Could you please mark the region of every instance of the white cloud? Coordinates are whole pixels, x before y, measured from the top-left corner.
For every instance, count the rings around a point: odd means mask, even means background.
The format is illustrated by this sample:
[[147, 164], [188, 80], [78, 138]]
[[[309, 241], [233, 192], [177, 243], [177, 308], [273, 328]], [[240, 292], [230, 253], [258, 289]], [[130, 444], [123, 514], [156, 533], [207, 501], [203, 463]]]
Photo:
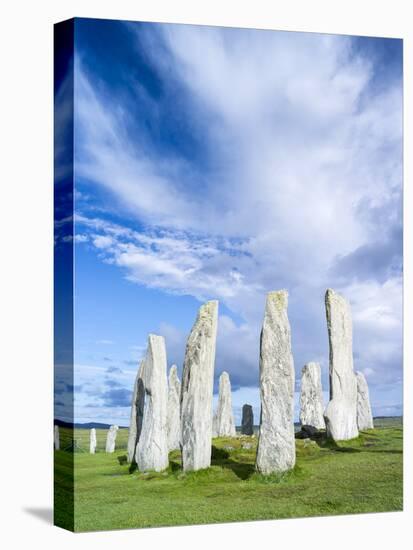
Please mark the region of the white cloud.
[[[360, 282], [334, 277], [331, 270], [338, 259], [379, 238], [400, 222], [395, 206], [400, 197], [401, 177], [402, 88], [399, 81], [390, 82], [377, 92], [369, 86], [375, 71], [374, 64], [353, 50], [351, 38], [315, 34], [228, 30], [187, 26], [169, 25], [146, 37], [151, 46], [146, 52], [167, 90], [170, 79], [178, 84], [192, 131], [200, 137], [209, 160], [205, 169], [171, 152], [159, 151], [140, 126], [130, 138], [127, 106], [107, 96], [104, 84], [85, 71], [80, 63], [76, 68], [78, 146], [76, 173], [111, 193], [110, 208], [140, 222], [139, 231], [78, 211], [76, 226], [86, 226], [92, 245], [104, 261], [120, 266], [128, 280], [167, 292], [192, 295], [200, 300], [216, 297], [238, 318], [238, 323], [221, 314], [218, 353], [219, 365], [251, 382], [257, 371], [258, 337], [266, 290], [288, 287], [297, 372], [306, 361], [321, 357], [325, 376], [328, 355], [323, 304], [323, 289], [337, 284], [353, 305], [356, 366], [369, 372], [371, 381], [386, 378], [389, 365], [398, 373], [401, 351], [401, 279], [397, 273], [380, 283], [372, 279]], [[140, 86], [136, 91], [136, 101], [157, 118], [157, 107]], [[181, 340], [169, 330], [170, 347], [183, 346]]]

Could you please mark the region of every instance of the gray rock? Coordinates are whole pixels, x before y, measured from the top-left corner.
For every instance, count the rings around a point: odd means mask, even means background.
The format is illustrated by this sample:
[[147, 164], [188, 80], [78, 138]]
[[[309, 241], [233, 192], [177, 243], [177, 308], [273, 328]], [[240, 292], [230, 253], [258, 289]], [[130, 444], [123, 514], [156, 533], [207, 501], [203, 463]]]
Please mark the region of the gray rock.
[[112, 453], [115, 451], [116, 445], [116, 440], [117, 434], [119, 427], [116, 425], [111, 425], [108, 431], [106, 441], [106, 452], [108, 453]]
[[267, 296], [264, 320], [261, 334], [260, 353], [260, 377], [261, 417], [256, 462], [256, 469], [263, 474], [287, 471], [295, 466], [294, 389], [295, 376], [291, 345], [290, 327], [287, 314], [288, 298], [287, 290], [270, 292]]
[[217, 409], [214, 418], [214, 426], [213, 431], [217, 437], [235, 437], [236, 432], [232, 408], [231, 387], [230, 379], [228, 373], [224, 371], [221, 375], [219, 381], [219, 392]]
[[300, 422], [302, 426], [312, 426], [318, 430], [321, 429], [325, 429], [325, 423], [323, 415], [324, 410], [321, 380], [321, 369], [319, 364], [314, 362], [310, 362], [303, 367], [302, 372], [300, 403]]
[[244, 404], [242, 410], [242, 420], [241, 433], [247, 435], [253, 435], [253, 429], [254, 423], [253, 410], [252, 406], [248, 404]]
[[357, 421], [357, 382], [353, 368], [352, 337], [352, 323], [350, 306], [346, 299], [331, 289], [327, 289], [325, 298], [330, 354], [330, 364], [329, 368], [330, 378], [330, 400], [324, 414], [326, 425], [327, 435], [337, 441], [351, 439], [358, 436]]
[[54, 427], [54, 446], [55, 450], [60, 450], [60, 440], [59, 427], [60, 426], [56, 425]]
[[310, 437], [314, 436], [318, 433], [318, 429], [311, 425], [302, 425], [301, 430], [302, 435], [305, 437]]
[[139, 471], [145, 471], [149, 470], [162, 471], [168, 467], [167, 414], [168, 391], [167, 386], [167, 363], [165, 341], [162, 336], [150, 334], [148, 338], [148, 344], [143, 371], [143, 379], [145, 390], [145, 398], [142, 427], [136, 450], [136, 461]]
[[167, 419], [168, 449], [171, 450], [180, 449], [180, 439], [181, 441], [180, 432], [181, 428], [180, 421], [180, 399], [181, 385], [177, 373], [177, 366], [173, 365], [170, 370], [168, 384], [168, 398]]
[[141, 361], [134, 384], [131, 407], [130, 422], [128, 435], [127, 454], [129, 463], [134, 463], [135, 461], [136, 448], [142, 428], [143, 415], [145, 398], [145, 390], [143, 378], [144, 374], [144, 361]]
[[184, 471], [195, 470], [209, 467], [211, 462], [212, 410], [213, 387], [218, 310], [218, 301], [209, 301], [199, 308], [198, 315], [187, 342], [183, 371], [181, 395], [181, 412], [182, 462]]
[[241, 446], [242, 449], [246, 449], [247, 450], [252, 448], [252, 444], [250, 443], [242, 443]]
[[360, 372], [356, 372], [357, 388], [357, 422], [359, 430], [373, 429], [374, 427], [373, 418], [370, 403], [368, 386], [364, 374]]
[[97, 442], [96, 434], [96, 430], [95, 428], [91, 428], [90, 433], [90, 454], [95, 454], [96, 450]]

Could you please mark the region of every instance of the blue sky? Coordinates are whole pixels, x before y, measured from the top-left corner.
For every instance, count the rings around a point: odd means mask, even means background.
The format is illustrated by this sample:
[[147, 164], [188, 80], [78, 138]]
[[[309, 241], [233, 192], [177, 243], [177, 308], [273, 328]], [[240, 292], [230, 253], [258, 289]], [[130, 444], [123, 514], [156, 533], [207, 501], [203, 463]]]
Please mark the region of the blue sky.
[[[328, 345], [324, 306], [325, 288], [334, 287], [350, 300], [353, 312], [355, 368], [364, 372], [369, 384], [374, 415], [402, 414], [402, 41], [398, 40], [208, 27], [77, 19], [75, 25], [74, 89], [75, 93], [75, 420], [128, 424], [130, 392], [149, 331], [165, 335], [169, 364], [176, 363], [181, 371], [185, 342], [200, 304], [206, 299], [219, 299], [220, 311], [215, 375], [227, 370], [231, 377], [236, 420], [245, 401], [253, 404], [257, 420], [259, 408], [258, 383], [259, 338], [266, 292], [287, 287], [298, 397], [301, 367], [308, 361], [320, 361], [326, 401], [328, 388]], [[64, 417], [66, 404], [62, 401], [56, 415]]]

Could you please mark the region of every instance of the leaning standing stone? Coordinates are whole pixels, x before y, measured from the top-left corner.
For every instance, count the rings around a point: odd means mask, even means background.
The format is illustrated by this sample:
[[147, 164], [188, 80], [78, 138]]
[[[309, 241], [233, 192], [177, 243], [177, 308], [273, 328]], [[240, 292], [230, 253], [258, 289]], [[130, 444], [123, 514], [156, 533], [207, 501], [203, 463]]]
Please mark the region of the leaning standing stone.
[[357, 388], [357, 422], [359, 430], [373, 429], [374, 427], [373, 418], [370, 403], [368, 386], [364, 374], [360, 372], [356, 372]]
[[261, 406], [261, 419], [256, 461], [256, 469], [261, 473], [266, 475], [275, 472], [284, 472], [294, 467], [295, 463], [294, 403], [294, 388], [295, 376], [291, 345], [290, 327], [287, 314], [288, 298], [287, 290], [270, 292], [267, 296], [264, 320], [261, 334], [260, 355], [260, 384]]
[[357, 419], [357, 382], [353, 368], [352, 337], [352, 323], [350, 306], [346, 299], [331, 289], [327, 289], [325, 298], [330, 354], [330, 364], [329, 368], [330, 378], [330, 400], [325, 411], [325, 418], [327, 435], [335, 440], [348, 440], [358, 436]]
[[116, 438], [118, 429], [119, 429], [117, 425], [111, 425], [109, 429], [107, 434], [106, 445], [106, 452], [108, 453], [112, 453], [115, 451], [116, 443]]
[[321, 380], [321, 369], [319, 363], [314, 362], [310, 362], [302, 368], [301, 390], [300, 399], [300, 422], [302, 426], [310, 426], [317, 429], [325, 429], [325, 423], [323, 415], [324, 410]]
[[139, 439], [142, 427], [143, 413], [145, 395], [144, 382], [143, 378], [144, 374], [144, 361], [141, 362], [135, 381], [132, 399], [130, 421], [128, 436], [127, 454], [129, 463], [133, 463], [135, 460], [136, 446]]
[[90, 433], [90, 454], [95, 454], [96, 450], [97, 443], [96, 434], [96, 430], [95, 428], [91, 428]]
[[55, 450], [60, 450], [60, 440], [59, 427], [60, 426], [56, 425], [54, 427], [54, 446]]
[[224, 371], [221, 375], [219, 381], [219, 393], [217, 409], [214, 420], [214, 431], [217, 437], [235, 437], [236, 432], [232, 408], [231, 387], [230, 379], [228, 373]]
[[173, 365], [170, 369], [168, 383], [168, 404], [167, 421], [168, 443], [168, 450], [180, 449], [180, 432], [181, 428], [180, 423], [180, 399], [181, 385], [177, 373], [177, 366]]
[[212, 410], [213, 388], [218, 310], [218, 301], [210, 301], [201, 306], [195, 323], [188, 338], [184, 362], [181, 395], [181, 414], [182, 462], [184, 471], [195, 470], [209, 467], [211, 463]]
[[254, 423], [253, 414], [253, 410], [252, 406], [248, 404], [244, 404], [242, 410], [242, 420], [241, 433], [245, 435], [253, 435], [253, 427]]
[[167, 362], [165, 341], [162, 336], [150, 334], [148, 340], [148, 346], [145, 359], [144, 370], [145, 399], [142, 428], [136, 450], [136, 462], [140, 471], [154, 470], [161, 471], [168, 467], [167, 416], [167, 401], [168, 397], [167, 382]]

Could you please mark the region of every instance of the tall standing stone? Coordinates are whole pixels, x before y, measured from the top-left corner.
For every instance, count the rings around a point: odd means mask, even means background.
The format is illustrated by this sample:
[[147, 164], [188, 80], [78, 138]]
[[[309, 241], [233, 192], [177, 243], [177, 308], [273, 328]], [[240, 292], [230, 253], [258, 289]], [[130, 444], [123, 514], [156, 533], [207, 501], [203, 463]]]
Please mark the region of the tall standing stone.
[[144, 375], [144, 361], [141, 361], [134, 384], [131, 407], [130, 422], [128, 436], [127, 454], [129, 463], [134, 463], [137, 443], [139, 439], [142, 428], [143, 414], [145, 398]]
[[335, 440], [348, 440], [358, 436], [357, 419], [357, 382], [353, 368], [352, 337], [352, 325], [350, 305], [344, 297], [328, 288], [325, 298], [330, 354], [329, 352], [330, 400], [324, 414], [326, 423], [327, 435]]
[[253, 410], [252, 406], [248, 404], [244, 404], [242, 410], [242, 420], [241, 433], [245, 435], [253, 435], [254, 432], [253, 427], [254, 425]]
[[256, 461], [256, 469], [261, 473], [266, 475], [275, 472], [283, 472], [295, 467], [294, 396], [295, 375], [291, 345], [290, 327], [287, 314], [288, 294], [285, 290], [268, 293], [266, 303], [260, 346], [260, 378], [261, 416], [259, 437]]
[[95, 454], [96, 450], [97, 442], [96, 434], [96, 430], [95, 428], [91, 428], [90, 433], [90, 445], [89, 450], [90, 448], [90, 454]]
[[356, 371], [357, 389], [357, 422], [359, 430], [373, 429], [374, 427], [373, 418], [370, 404], [369, 393], [367, 382], [363, 373]]
[[60, 440], [59, 427], [60, 426], [56, 425], [54, 427], [54, 446], [55, 450], [60, 450]]
[[325, 423], [323, 415], [324, 410], [323, 401], [323, 397], [321, 379], [321, 369], [319, 363], [314, 362], [310, 362], [302, 368], [301, 390], [300, 399], [300, 422], [302, 426], [310, 426], [317, 429], [325, 429]]
[[236, 432], [232, 408], [231, 387], [230, 379], [228, 374], [225, 370], [221, 375], [219, 381], [219, 392], [217, 410], [214, 419], [214, 426], [213, 430], [216, 434], [217, 437], [235, 437]]
[[108, 453], [112, 453], [115, 451], [116, 443], [117, 432], [119, 428], [117, 425], [111, 425], [107, 433], [106, 444], [106, 452]]
[[140, 471], [154, 470], [161, 471], [168, 467], [167, 412], [168, 391], [167, 386], [167, 362], [165, 341], [162, 336], [150, 334], [148, 340], [148, 345], [144, 365], [144, 376], [145, 398], [142, 427], [136, 450], [136, 462]]
[[180, 436], [181, 427], [180, 422], [180, 399], [181, 385], [177, 373], [177, 366], [173, 365], [170, 369], [168, 383], [168, 398], [167, 419], [168, 449], [171, 450], [179, 449], [181, 437]]
[[184, 471], [197, 470], [209, 467], [211, 463], [212, 410], [213, 388], [218, 309], [218, 301], [209, 301], [200, 307], [197, 318], [188, 338], [184, 362], [181, 395], [181, 412], [182, 462]]

